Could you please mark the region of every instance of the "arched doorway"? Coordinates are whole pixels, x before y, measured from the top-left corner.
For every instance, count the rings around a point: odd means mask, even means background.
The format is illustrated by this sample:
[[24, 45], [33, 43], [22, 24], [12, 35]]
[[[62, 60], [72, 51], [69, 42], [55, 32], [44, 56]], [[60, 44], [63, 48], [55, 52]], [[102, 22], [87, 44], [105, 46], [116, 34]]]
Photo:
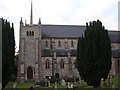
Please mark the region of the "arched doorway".
[[30, 67], [28, 67], [27, 72], [27, 79], [33, 79], [33, 69]]

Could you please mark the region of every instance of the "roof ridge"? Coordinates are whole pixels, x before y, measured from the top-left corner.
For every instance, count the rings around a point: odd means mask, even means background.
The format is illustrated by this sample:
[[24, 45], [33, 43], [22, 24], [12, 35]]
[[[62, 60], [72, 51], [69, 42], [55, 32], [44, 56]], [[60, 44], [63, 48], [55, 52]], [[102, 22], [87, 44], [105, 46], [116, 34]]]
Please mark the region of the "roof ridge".
[[87, 27], [84, 25], [67, 25], [55, 24], [42, 24], [40, 25], [47, 26], [47, 25], [54, 26], [80, 26]]

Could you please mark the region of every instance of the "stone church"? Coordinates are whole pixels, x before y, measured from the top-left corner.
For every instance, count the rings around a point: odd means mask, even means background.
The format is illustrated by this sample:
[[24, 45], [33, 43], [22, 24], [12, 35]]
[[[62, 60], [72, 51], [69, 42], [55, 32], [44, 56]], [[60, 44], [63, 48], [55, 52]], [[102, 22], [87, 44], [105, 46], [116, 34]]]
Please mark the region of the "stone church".
[[41, 24], [41, 20], [39, 18], [38, 24], [33, 24], [32, 6], [32, 2], [31, 5], [31, 7], [30, 24], [23, 23], [22, 19], [21, 17], [20, 24], [20, 37], [19, 56], [19, 57], [18, 76], [18, 78], [17, 76], [18, 82], [33, 81], [38, 81], [42, 80], [51, 76], [56, 76], [54, 75], [58, 74], [60, 78], [75, 78], [79, 77], [79, 73], [75, 65], [77, 52], [77, 41], [80, 36], [82, 36], [83, 33], [86, 27], [85, 26], [73, 25], [57, 25]]

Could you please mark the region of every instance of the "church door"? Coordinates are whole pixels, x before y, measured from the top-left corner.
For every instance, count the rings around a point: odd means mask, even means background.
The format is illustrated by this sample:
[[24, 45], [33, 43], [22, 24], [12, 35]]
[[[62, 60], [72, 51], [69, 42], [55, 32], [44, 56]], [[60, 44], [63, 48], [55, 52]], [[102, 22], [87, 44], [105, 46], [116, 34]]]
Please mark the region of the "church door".
[[33, 70], [30, 66], [27, 70], [27, 79], [32, 79], [33, 77]]

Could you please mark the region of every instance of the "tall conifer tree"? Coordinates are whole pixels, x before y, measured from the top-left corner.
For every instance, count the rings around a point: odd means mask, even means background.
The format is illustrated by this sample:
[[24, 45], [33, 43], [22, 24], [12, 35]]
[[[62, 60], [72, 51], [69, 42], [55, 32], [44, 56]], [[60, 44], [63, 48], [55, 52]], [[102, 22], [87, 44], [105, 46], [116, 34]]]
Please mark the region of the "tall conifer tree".
[[14, 65], [15, 67], [14, 62], [15, 48], [14, 32], [13, 23], [11, 28], [10, 26], [10, 24], [11, 23], [7, 22], [7, 20], [2, 19], [2, 87], [4, 88], [7, 83], [13, 79], [11, 78], [14, 73]]
[[90, 22], [88, 26], [88, 22], [86, 25], [86, 29], [84, 33], [84, 37], [83, 35], [82, 37], [78, 39], [77, 54], [77, 67], [81, 77], [86, 81], [88, 85], [92, 85], [92, 86], [96, 87], [100, 85], [101, 78], [102, 78], [106, 79], [108, 74], [109, 74], [109, 72], [111, 68], [111, 44], [108, 34], [107, 29], [106, 31], [103, 25], [102, 27], [102, 23], [98, 20], [96, 21]]

